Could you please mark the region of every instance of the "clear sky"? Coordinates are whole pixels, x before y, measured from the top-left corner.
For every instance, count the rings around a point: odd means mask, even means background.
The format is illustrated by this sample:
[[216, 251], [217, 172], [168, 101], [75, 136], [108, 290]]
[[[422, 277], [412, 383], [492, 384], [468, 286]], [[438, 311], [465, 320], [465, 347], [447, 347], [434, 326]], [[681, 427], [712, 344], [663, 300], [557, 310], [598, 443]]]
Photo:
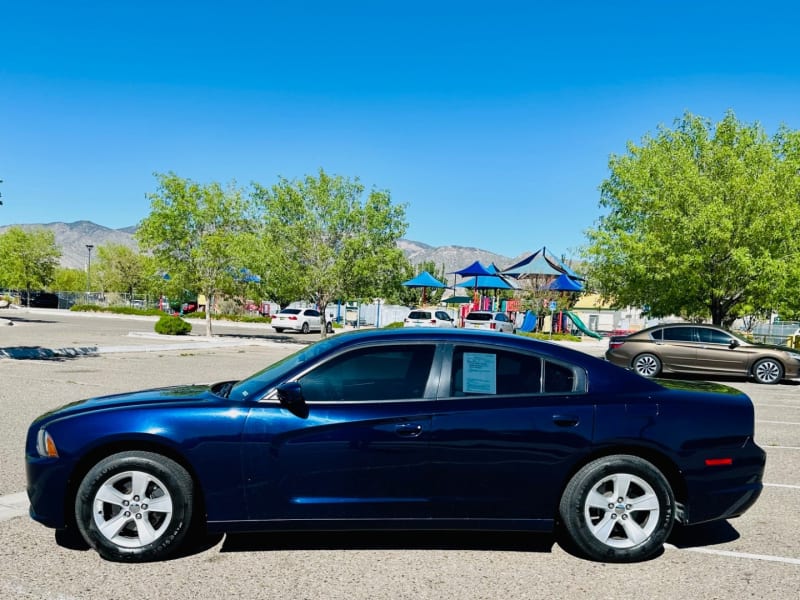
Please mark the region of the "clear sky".
[[0, 2], [0, 191], [0, 224], [87, 220], [116, 229], [135, 224], [149, 213], [147, 194], [156, 191], [154, 172], [169, 172], [199, 181], [275, 184], [279, 175], [293, 180], [319, 171], [359, 178], [366, 186], [389, 190], [395, 202], [407, 204], [408, 238], [434, 245], [475, 246], [512, 257], [542, 247], [573, 256], [600, 213], [598, 187], [607, 174], [608, 157], [689, 111], [719, 121], [729, 108], [744, 122], [759, 121], [771, 135], [781, 123], [800, 129], [800, 9], [790, 2], [753, 1], [448, 1], [177, 1], [11, 2]]

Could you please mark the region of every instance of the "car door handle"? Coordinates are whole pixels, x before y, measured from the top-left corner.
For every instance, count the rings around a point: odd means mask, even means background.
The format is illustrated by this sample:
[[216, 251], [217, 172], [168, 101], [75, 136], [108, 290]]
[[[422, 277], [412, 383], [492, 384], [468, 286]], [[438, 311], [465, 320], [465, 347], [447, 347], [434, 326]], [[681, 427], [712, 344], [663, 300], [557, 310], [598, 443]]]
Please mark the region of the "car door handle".
[[557, 426], [564, 427], [573, 427], [579, 424], [579, 417], [575, 415], [563, 415], [557, 414], [553, 416], [553, 421]]
[[404, 437], [417, 437], [422, 434], [423, 429], [422, 425], [417, 423], [398, 424], [395, 430], [398, 435]]

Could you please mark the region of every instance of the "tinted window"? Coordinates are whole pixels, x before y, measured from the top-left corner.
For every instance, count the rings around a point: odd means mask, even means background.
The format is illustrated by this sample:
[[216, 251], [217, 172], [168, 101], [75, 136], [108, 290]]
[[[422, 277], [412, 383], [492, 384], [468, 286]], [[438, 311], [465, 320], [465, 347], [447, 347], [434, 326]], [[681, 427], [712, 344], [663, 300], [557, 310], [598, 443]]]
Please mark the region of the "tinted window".
[[571, 392], [576, 390], [577, 379], [573, 369], [564, 365], [545, 361], [545, 367], [544, 388], [546, 393], [558, 393]]
[[304, 314], [308, 316], [316, 317], [321, 315], [320, 314], [317, 310], [311, 309], [307, 309]]
[[394, 345], [357, 349], [336, 357], [298, 379], [307, 402], [331, 401], [373, 401], [423, 398], [435, 349], [433, 345]]
[[495, 320], [500, 322], [504, 322], [508, 321], [505, 314], [501, 313], [499, 313], [495, 316]]
[[436, 313], [436, 317], [441, 320], [450, 320], [450, 318], [448, 314], [442, 311], [437, 311]]
[[467, 315], [466, 319], [476, 321], [488, 321], [492, 320], [492, 315], [488, 313], [474, 313], [474, 312]]
[[672, 327], [663, 329], [663, 339], [666, 341], [695, 341], [693, 333], [694, 329], [693, 327]]
[[724, 332], [713, 329], [701, 328], [696, 328], [701, 342], [706, 343], [729, 345], [733, 337]]
[[301, 312], [300, 309], [292, 309], [289, 308], [281, 310], [279, 314], [298, 314]]
[[418, 319], [422, 320], [431, 319], [431, 313], [423, 311], [412, 311], [407, 318], [412, 319]]
[[507, 351], [460, 347], [454, 351], [451, 375], [451, 396], [510, 394], [538, 394], [541, 390], [541, 359], [535, 356]]

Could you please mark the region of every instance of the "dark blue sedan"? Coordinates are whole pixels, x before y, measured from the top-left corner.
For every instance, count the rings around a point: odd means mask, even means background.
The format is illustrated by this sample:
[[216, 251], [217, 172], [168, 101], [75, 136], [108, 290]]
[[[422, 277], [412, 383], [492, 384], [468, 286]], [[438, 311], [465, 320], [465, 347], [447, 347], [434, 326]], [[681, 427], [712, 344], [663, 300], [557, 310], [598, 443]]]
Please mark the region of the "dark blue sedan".
[[27, 435], [26, 454], [31, 517], [52, 528], [75, 529], [106, 559], [141, 561], [164, 558], [182, 544], [191, 528], [204, 527], [211, 532], [396, 529], [549, 531], [562, 526], [578, 552], [594, 560], [637, 561], [657, 554], [676, 523], [686, 525], [735, 517], [745, 512], [759, 497], [766, 455], [754, 442], [754, 411], [749, 397], [734, 389], [716, 384], [653, 381], [582, 353], [553, 344], [505, 334], [439, 329], [400, 329], [340, 334], [308, 347], [243, 381], [160, 389], [91, 399], [60, 408], [34, 420]]

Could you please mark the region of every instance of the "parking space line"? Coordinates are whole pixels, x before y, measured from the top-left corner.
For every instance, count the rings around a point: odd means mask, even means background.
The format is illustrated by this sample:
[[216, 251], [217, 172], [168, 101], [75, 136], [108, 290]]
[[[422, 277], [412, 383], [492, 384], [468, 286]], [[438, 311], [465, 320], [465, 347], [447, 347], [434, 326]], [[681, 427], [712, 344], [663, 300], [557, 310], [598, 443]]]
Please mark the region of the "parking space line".
[[763, 483], [764, 488], [765, 487], [775, 487], [779, 488], [796, 489], [800, 490], [800, 485], [782, 484], [767, 483]]
[[775, 421], [771, 420], [756, 420], [756, 423], [778, 424], [789, 425], [800, 425], [800, 422]]
[[705, 554], [727, 557], [783, 563], [787, 564], [800, 565], [800, 559], [796, 558], [766, 555], [722, 550], [718, 550], [706, 548], [678, 548], [671, 544], [665, 544], [665, 547], [670, 549], [683, 550]]
[[768, 445], [763, 446], [764, 450], [781, 449], [796, 450], [800, 450], [800, 447], [786, 446]]

